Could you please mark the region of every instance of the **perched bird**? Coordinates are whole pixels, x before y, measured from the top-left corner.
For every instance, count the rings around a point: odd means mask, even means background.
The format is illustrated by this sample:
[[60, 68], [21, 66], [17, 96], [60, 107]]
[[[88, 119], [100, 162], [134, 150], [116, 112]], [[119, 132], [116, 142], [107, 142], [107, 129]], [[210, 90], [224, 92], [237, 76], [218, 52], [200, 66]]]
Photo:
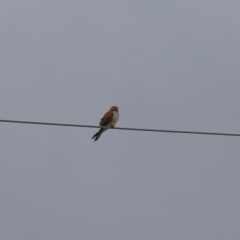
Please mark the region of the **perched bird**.
[[109, 111], [105, 113], [99, 124], [100, 126], [104, 126], [109, 128], [100, 128], [100, 130], [91, 138], [95, 141], [96, 141], [100, 138], [101, 134], [110, 128], [114, 128], [119, 118], [118, 107], [114, 106], [112, 106]]

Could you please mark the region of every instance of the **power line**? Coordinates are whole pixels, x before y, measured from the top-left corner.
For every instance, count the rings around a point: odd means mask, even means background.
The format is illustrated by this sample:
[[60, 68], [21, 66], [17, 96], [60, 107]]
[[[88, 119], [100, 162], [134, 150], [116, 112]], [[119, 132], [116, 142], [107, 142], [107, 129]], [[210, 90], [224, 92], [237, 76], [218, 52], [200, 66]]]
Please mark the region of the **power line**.
[[[240, 134], [232, 133], [228, 133], [212, 132], [192, 131], [172, 130], [151, 129], [137, 128], [132, 128], [118, 127], [113, 128], [116, 130], [121, 130], [140, 131], [155, 132], [172, 133], [191, 134], [210, 135], [227, 136], [231, 136], [240, 137]], [[9, 123], [29, 124], [36, 125], [45, 125], [54, 126], [69, 127], [73, 127], [92, 128], [108, 128], [106, 127], [90, 125], [71, 124], [59, 123], [44, 122], [32, 121], [26, 121], [10, 120], [6, 120], [0, 119], [0, 122]]]

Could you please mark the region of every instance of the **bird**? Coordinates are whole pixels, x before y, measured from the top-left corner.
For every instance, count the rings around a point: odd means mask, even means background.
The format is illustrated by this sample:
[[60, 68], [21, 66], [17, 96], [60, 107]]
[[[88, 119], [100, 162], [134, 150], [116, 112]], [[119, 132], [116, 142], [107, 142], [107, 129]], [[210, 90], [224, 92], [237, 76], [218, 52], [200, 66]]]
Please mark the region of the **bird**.
[[95, 142], [96, 141], [100, 138], [101, 134], [110, 128], [114, 128], [116, 124], [117, 120], [118, 122], [119, 116], [118, 107], [116, 106], [112, 106], [109, 111], [105, 113], [101, 120], [99, 124], [101, 126], [108, 127], [106, 128], [100, 128], [100, 129], [97, 133], [93, 135], [92, 140], [93, 138]]

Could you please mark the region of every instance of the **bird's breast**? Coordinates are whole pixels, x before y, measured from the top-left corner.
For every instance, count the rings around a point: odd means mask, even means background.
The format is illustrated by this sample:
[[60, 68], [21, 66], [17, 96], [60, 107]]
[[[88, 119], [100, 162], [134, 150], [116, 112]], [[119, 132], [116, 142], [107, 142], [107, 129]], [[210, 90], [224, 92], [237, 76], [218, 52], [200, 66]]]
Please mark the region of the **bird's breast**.
[[115, 125], [119, 118], [119, 113], [115, 111], [114, 110], [113, 120], [112, 118], [112, 123]]

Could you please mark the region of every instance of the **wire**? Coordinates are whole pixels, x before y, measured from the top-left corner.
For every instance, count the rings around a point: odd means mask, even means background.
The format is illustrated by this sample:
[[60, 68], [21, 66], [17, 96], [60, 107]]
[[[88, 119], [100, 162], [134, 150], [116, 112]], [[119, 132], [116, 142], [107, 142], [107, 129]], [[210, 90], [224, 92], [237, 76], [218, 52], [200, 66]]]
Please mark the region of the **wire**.
[[[240, 134], [232, 133], [228, 133], [210, 132], [192, 131], [172, 130], [167, 130], [153, 129], [133, 128], [116, 127], [113, 129], [117, 130], [121, 130], [140, 131], [155, 132], [172, 133], [191, 134], [211, 135], [226, 136], [231, 136], [240, 137]], [[93, 128], [107, 128], [109, 127], [99, 126], [88, 125], [72, 124], [56, 123], [44, 122], [28, 121], [8, 120], [1, 120], [0, 118], [0, 122], [9, 123], [29, 124], [38, 125], [46, 125], [55, 126], [70, 127], [74, 127]]]

